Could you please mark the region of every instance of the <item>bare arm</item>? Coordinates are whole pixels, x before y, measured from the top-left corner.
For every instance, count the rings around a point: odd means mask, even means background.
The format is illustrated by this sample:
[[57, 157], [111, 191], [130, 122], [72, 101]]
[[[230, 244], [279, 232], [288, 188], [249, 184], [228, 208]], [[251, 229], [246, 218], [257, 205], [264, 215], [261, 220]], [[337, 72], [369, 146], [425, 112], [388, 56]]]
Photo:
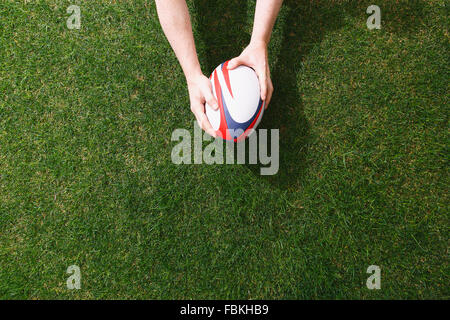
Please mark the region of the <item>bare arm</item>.
[[213, 96], [211, 84], [208, 78], [203, 75], [198, 59], [193, 35], [189, 12], [185, 0], [156, 0], [158, 16], [163, 30], [180, 63], [186, 78], [188, 86], [190, 99], [191, 109], [197, 119], [199, 126], [211, 135], [216, 136], [215, 132], [211, 126], [205, 114], [205, 101], [214, 108], [218, 108], [217, 102]]
[[261, 98], [265, 101], [266, 109], [272, 97], [273, 89], [273, 85], [270, 77], [270, 73], [267, 48], [275, 22], [282, 4], [283, 0], [257, 0], [252, 36], [250, 43], [239, 56], [231, 60], [228, 66], [229, 69], [233, 69], [242, 64], [252, 67], [258, 75], [261, 91]]
[[254, 23], [252, 35], [251, 42], [262, 42], [267, 46], [270, 40], [271, 34], [277, 17], [282, 4], [283, 0], [258, 0], [257, 3], [255, 13]]
[[184, 73], [187, 79], [196, 75], [202, 74], [197, 56], [191, 24], [190, 17], [185, 0], [156, 0], [157, 10], [161, 26], [182, 67]]

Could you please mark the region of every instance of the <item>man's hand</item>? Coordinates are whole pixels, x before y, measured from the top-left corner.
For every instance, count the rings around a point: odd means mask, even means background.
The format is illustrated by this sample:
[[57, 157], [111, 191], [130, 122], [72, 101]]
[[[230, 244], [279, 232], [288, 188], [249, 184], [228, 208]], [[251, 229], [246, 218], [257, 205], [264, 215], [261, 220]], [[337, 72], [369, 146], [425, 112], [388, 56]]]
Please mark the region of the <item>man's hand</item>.
[[217, 102], [214, 98], [210, 81], [202, 73], [199, 62], [197, 57], [188, 8], [185, 0], [156, 0], [157, 10], [162, 28], [180, 63], [186, 78], [189, 92], [191, 109], [195, 116], [200, 127], [213, 137], [217, 137], [205, 114], [205, 101], [213, 108], [218, 109]]
[[[208, 120], [205, 113], [205, 102], [215, 109], [219, 108], [217, 102], [212, 93], [212, 87], [209, 79], [202, 74], [196, 51], [188, 8], [185, 0], [155, 0], [159, 18], [163, 30], [180, 63], [187, 80], [190, 99], [191, 109], [195, 116], [200, 127], [215, 138], [216, 134]], [[240, 56], [230, 61], [228, 68], [232, 69], [242, 64], [252, 67], [258, 75], [261, 89], [261, 98], [265, 101], [267, 109], [273, 90], [268, 63], [267, 46], [277, 16], [283, 0], [257, 0], [252, 38], [249, 46], [244, 50]]]
[[251, 42], [244, 50], [241, 55], [231, 60], [228, 65], [228, 69], [232, 70], [241, 65], [245, 65], [250, 67], [254, 69], [258, 77], [260, 85], [261, 93], [261, 99], [265, 101], [266, 110], [271, 99], [273, 91], [273, 85], [270, 76], [270, 71], [269, 67], [268, 58], [267, 45], [263, 42]]
[[250, 43], [239, 56], [231, 60], [228, 65], [228, 69], [233, 69], [242, 64], [253, 68], [258, 76], [261, 90], [261, 97], [265, 102], [265, 107], [267, 108], [272, 96], [273, 90], [273, 85], [270, 76], [267, 47], [270, 40], [271, 33], [277, 16], [281, 7], [283, 0], [257, 0], [253, 29]]
[[188, 87], [190, 99], [191, 110], [194, 114], [197, 120], [199, 126], [204, 130], [210, 135], [215, 138], [216, 136], [215, 130], [214, 130], [209, 122], [205, 113], [205, 102], [215, 110], [219, 109], [218, 108], [218, 104], [216, 100], [213, 95], [211, 82], [207, 77], [202, 74], [197, 75], [192, 77], [188, 77], [187, 80]]

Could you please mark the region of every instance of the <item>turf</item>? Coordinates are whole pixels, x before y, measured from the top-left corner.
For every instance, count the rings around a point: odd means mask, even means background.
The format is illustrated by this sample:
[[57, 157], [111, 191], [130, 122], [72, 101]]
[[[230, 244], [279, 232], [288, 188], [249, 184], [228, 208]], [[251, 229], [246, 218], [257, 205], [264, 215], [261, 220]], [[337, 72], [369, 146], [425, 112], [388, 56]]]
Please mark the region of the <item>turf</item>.
[[[280, 170], [276, 176], [259, 176], [259, 165], [174, 165], [171, 160], [171, 132], [177, 128], [193, 129], [186, 86], [181, 70], [161, 30], [153, 1], [47, 1], [1, 1], [0, 6], [0, 299], [73, 299], [77, 298], [150, 299], [263, 299], [449, 299], [448, 237], [448, 159], [448, 107], [449, 71], [448, 2], [443, 0], [415, 1], [376, 1], [382, 11], [382, 30], [368, 30], [366, 9], [374, 1], [285, 1], [269, 47], [275, 94], [260, 128], [280, 128]], [[238, 54], [249, 40], [255, 1], [189, 1], [200, 60], [206, 75], [220, 63]], [[82, 289], [73, 291], [66, 289], [67, 267], [74, 264], [81, 268]], [[82, 14], [81, 30], [69, 30], [66, 25], [68, 5], [79, 4]], [[368, 265], [381, 266], [381, 290], [367, 290]]]

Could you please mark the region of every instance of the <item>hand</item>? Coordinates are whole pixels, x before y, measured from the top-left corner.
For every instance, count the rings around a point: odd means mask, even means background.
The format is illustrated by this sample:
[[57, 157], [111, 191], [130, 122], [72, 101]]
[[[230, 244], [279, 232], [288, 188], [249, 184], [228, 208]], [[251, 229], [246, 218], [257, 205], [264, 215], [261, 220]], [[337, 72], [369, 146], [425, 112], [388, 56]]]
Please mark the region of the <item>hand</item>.
[[217, 101], [214, 97], [210, 80], [202, 74], [198, 74], [188, 79], [187, 81], [190, 99], [191, 109], [195, 116], [199, 126], [210, 135], [215, 138], [216, 137], [216, 133], [209, 122], [205, 113], [205, 102], [215, 110], [219, 109]]
[[241, 55], [231, 60], [228, 64], [228, 69], [232, 70], [241, 65], [245, 65], [250, 67], [254, 69], [258, 77], [260, 85], [261, 93], [261, 98], [265, 103], [266, 110], [271, 99], [273, 91], [273, 85], [270, 76], [270, 71], [269, 67], [268, 58], [267, 46], [264, 42], [256, 43], [251, 42], [243, 51]]

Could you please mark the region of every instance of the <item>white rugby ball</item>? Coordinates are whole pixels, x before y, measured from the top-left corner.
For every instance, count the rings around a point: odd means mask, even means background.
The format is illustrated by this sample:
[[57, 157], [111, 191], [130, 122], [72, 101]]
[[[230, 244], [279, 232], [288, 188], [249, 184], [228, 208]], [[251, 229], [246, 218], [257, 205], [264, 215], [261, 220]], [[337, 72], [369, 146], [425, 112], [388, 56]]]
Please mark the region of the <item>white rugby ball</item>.
[[261, 121], [264, 111], [265, 104], [260, 95], [260, 87], [257, 75], [252, 68], [245, 66], [240, 66], [232, 70], [228, 70], [228, 66], [229, 60], [216, 68], [211, 75], [210, 79], [213, 87], [213, 93], [219, 105], [218, 110], [214, 110], [206, 103], [206, 115], [217, 135], [223, 139], [237, 142], [243, 140], [253, 132]]

